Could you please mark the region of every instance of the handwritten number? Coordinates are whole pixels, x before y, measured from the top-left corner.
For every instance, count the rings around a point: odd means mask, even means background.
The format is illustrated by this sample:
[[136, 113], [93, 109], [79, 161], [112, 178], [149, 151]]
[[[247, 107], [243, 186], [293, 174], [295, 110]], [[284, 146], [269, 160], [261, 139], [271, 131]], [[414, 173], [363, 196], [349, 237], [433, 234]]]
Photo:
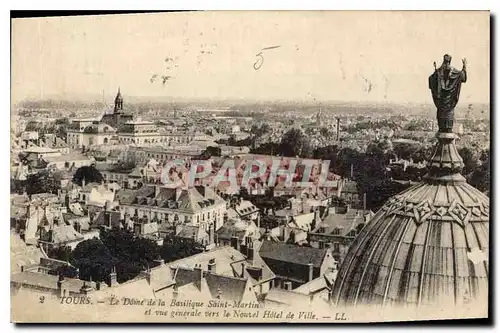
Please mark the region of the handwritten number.
[[256, 61], [253, 66], [254, 69], [256, 70], [260, 69], [263, 63], [264, 59], [262, 55], [262, 52], [258, 54], [257, 53], [256, 57], [259, 57]]
[[42, 295], [39, 299], [40, 304], [41, 303], [44, 303], [45, 297], [43, 296]]

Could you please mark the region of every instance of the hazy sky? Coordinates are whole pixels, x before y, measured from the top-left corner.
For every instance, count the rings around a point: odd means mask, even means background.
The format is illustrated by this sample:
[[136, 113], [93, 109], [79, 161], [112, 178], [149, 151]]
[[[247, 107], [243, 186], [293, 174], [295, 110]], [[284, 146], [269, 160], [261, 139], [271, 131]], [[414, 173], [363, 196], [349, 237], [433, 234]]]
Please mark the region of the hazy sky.
[[[192, 98], [313, 100], [415, 102], [432, 102], [426, 80], [433, 70], [433, 60], [440, 64], [444, 53], [453, 55], [452, 66], [462, 68], [461, 58], [466, 57], [468, 62], [468, 81], [461, 92], [461, 102], [489, 102], [490, 79], [489, 40], [489, 12], [272, 12], [206, 12], [21, 19], [12, 22], [12, 102], [29, 97], [49, 97], [72, 98], [80, 94], [104, 94], [110, 103], [119, 85], [124, 96], [158, 96]], [[259, 70], [253, 69], [260, 49], [271, 46], [281, 47], [263, 51], [264, 62]], [[150, 82], [153, 74], [173, 76], [164, 86], [159, 80]], [[175, 60], [166, 62], [167, 56]]]

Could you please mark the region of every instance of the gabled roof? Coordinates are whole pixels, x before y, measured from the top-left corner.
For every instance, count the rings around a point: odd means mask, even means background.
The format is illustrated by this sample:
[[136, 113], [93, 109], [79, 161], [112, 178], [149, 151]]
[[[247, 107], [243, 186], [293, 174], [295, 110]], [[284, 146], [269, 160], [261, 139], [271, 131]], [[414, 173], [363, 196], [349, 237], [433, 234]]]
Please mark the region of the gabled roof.
[[223, 247], [219, 247], [209, 251], [204, 252], [185, 258], [177, 260], [167, 264], [168, 266], [173, 268], [182, 267], [188, 267], [192, 268], [196, 265], [201, 265], [204, 269], [208, 269], [208, 264], [211, 259], [215, 259], [216, 265], [216, 274], [233, 275], [233, 270], [231, 266], [232, 262], [244, 260], [246, 258], [240, 252], [230, 246], [225, 246]]
[[53, 228], [53, 230], [52, 239], [53, 243], [57, 244], [74, 241], [76, 240], [83, 239], [83, 235], [82, 235], [73, 228], [73, 226], [69, 225], [61, 225], [63, 226], [58, 226]]
[[238, 277], [227, 276], [208, 273], [205, 277], [209, 290], [213, 298], [221, 297], [219, 298], [223, 300], [236, 301], [238, 302], [241, 301], [245, 293], [247, 284], [247, 279], [237, 278]]

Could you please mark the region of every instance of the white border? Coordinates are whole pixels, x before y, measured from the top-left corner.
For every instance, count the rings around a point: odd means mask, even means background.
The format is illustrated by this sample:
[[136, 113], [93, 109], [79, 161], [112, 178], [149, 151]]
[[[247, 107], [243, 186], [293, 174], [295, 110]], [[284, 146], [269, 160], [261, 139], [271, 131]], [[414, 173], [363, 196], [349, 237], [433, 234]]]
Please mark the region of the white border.
[[[10, 73], [10, 13], [6, 10], [34, 10], [138, 10], [292, 10], [491, 10], [493, 14], [499, 14], [499, 0], [450, 0], [446, 1], [428, 0], [411, 1], [391, 0], [379, 0], [375, 1], [349, 0], [343, 1], [291, 0], [271, 2], [270, 0], [250, 0], [238, 2], [233, 0], [192, 1], [180, 0], [151, 0], [147, 1], [113, 0], [89, 0], [76, 2], [47, 0], [42, 1], [38, 0], [24, 1], [4, 1], [0, 4], [2, 8], [1, 35], [3, 50], [1, 54], [4, 73]], [[10, 240], [7, 226], [9, 219], [9, 186], [7, 182], [7, 175], [10, 171], [8, 156], [10, 156], [9, 134], [10, 114], [10, 75], [4, 74], [2, 78], [1, 100], [3, 105], [0, 133], [3, 137], [0, 141], [0, 147], [2, 155], [1, 174], [5, 174], [0, 198], [3, 229], [0, 235], [4, 238], [0, 242], [4, 248], [1, 252], [4, 264], [1, 276], [2, 294], [1, 310], [2, 320], [2, 331], [13, 331], [17, 328], [10, 323], [10, 292], [7, 286], [10, 285], [8, 248]], [[78, 328], [94, 332], [103, 330], [107, 328], [124, 330], [151, 329], [175, 331], [197, 329], [208, 331], [234, 329], [231, 327], [206, 327], [198, 326], [194, 328], [182, 326], [158, 327], [133, 327], [129, 328], [104, 326], [98, 327], [91, 326]], [[318, 328], [311, 324], [310, 326], [273, 326], [272, 330], [298, 329], [302, 330], [317, 329], [340, 329], [339, 325]], [[43, 329], [72, 330], [76, 327], [36, 327], [35, 329]], [[236, 329], [240, 332], [245, 332], [260, 327], [251, 327], [241, 326]], [[438, 327], [434, 330], [452, 329], [454, 332], [464, 330], [458, 327], [448, 328]], [[495, 116], [494, 123], [495, 128], [500, 128], [500, 116]], [[498, 165], [499, 148], [495, 146], [494, 155]], [[369, 329], [369, 326], [351, 327], [356, 331]], [[494, 241], [498, 241], [499, 226], [496, 225]], [[498, 85], [491, 96], [500, 96]], [[492, 257], [498, 258], [498, 244]], [[498, 303], [493, 316], [498, 319]], [[388, 327], [370, 327], [382, 331]], [[394, 329], [403, 331], [407, 327], [400, 326]], [[496, 214], [498, 205], [491, 204]], [[498, 45], [498, 36], [495, 34], [495, 45]], [[494, 193], [500, 193], [495, 183]], [[496, 289], [498, 289], [498, 274], [494, 274], [497, 278]], [[499, 25], [497, 16], [495, 25]]]

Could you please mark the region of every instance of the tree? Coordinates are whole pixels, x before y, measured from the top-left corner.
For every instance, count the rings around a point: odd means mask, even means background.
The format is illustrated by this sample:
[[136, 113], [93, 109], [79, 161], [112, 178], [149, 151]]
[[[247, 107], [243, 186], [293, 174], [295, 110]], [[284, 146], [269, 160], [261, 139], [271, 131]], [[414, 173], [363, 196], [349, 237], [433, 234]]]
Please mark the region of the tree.
[[111, 254], [111, 253], [101, 240], [95, 238], [86, 240], [79, 243], [71, 254], [71, 263], [79, 269], [79, 277], [84, 280], [101, 281], [106, 282], [112, 269], [116, 263], [116, 259]]
[[75, 267], [67, 265], [62, 265], [51, 271], [50, 270], [49, 274], [58, 276], [61, 275], [67, 278], [77, 278], [79, 274], [79, 272]]
[[279, 151], [280, 147], [279, 143], [267, 142], [254, 149], [251, 149], [250, 152], [254, 154], [258, 154], [271, 155], [273, 156], [277, 154], [280, 150]]
[[469, 184], [473, 186], [479, 190], [488, 194], [490, 190], [490, 181], [491, 177], [490, 172], [490, 159], [488, 155], [488, 158], [478, 167], [467, 177]]
[[290, 157], [297, 157], [295, 156], [304, 157], [310, 157], [312, 154], [312, 150], [310, 146], [309, 141], [304, 133], [299, 129], [293, 128], [286, 132], [283, 137], [280, 146], [280, 152], [283, 156]]
[[459, 149], [458, 150], [458, 151], [463, 160], [464, 164], [464, 166], [463, 173], [466, 175], [470, 173], [476, 169], [478, 165], [479, 159], [479, 152], [472, 149], [468, 147], [463, 147]]
[[192, 239], [179, 238], [179, 237], [169, 235], [165, 238], [163, 244], [160, 249], [160, 254], [163, 259], [167, 262], [171, 262], [180, 259], [194, 255], [202, 252], [203, 247]]
[[62, 118], [59, 118], [55, 120], [55, 125], [65, 125], [69, 126], [70, 123], [68, 118], [66, 117]]
[[84, 179], [86, 184], [93, 183], [100, 183], [104, 180], [103, 176], [100, 171], [95, 168], [95, 164], [90, 166], [83, 166], [77, 169], [74, 175], [73, 179], [73, 183], [77, 184], [81, 187]]
[[68, 262], [71, 260], [71, 253], [72, 251], [70, 247], [66, 246], [62, 246], [57, 248], [50, 251], [49, 250], [48, 256], [55, 259]]
[[41, 171], [37, 173], [28, 175], [27, 180], [22, 185], [26, 187], [26, 191], [28, 195], [43, 193], [49, 193], [56, 194], [60, 186], [60, 177], [55, 173], [51, 171], [46, 169]]
[[205, 151], [208, 155], [210, 157], [214, 156], [216, 157], [220, 157], [221, 155], [221, 149], [222, 148], [218, 147], [208, 146]]
[[130, 232], [119, 230], [113, 230], [109, 231], [102, 231], [100, 236], [103, 242], [107, 247], [111, 255], [115, 258], [116, 270], [118, 278], [118, 282], [124, 282], [136, 277], [141, 271], [153, 266], [153, 261], [158, 258], [160, 254], [159, 247], [154, 241], [136, 236]]

